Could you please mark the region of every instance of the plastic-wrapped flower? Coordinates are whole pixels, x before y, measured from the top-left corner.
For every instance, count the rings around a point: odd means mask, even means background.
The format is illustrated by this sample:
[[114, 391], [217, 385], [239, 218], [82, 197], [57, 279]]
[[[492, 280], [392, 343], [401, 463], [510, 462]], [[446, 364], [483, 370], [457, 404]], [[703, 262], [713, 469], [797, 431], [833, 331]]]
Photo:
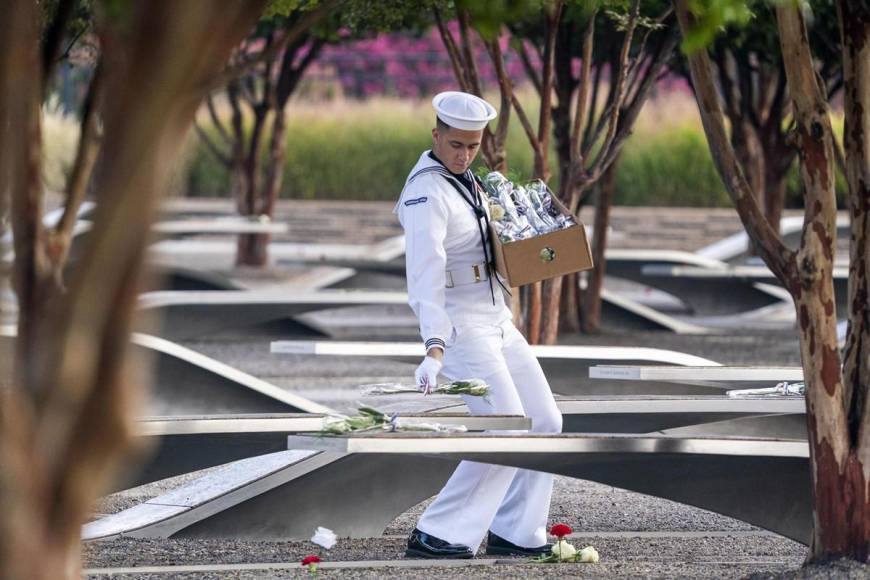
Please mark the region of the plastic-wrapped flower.
[[550, 534], [558, 538], [562, 538], [572, 533], [572, 529], [566, 524], [559, 523], [552, 526], [550, 530]]
[[316, 528], [314, 535], [310, 538], [312, 542], [328, 550], [335, 546], [337, 542], [337, 537], [333, 530], [320, 526]]
[[311, 575], [315, 575], [317, 572], [317, 564], [321, 562], [321, 559], [316, 555], [309, 555], [302, 559], [301, 565], [307, 567], [308, 571]]
[[589, 563], [595, 563], [599, 562], [600, 557], [597, 551], [593, 546], [587, 546], [580, 550], [577, 558], [580, 562]]
[[575, 547], [563, 539], [560, 539], [552, 546], [551, 550], [552, 554], [556, 556], [559, 561], [565, 561], [572, 560], [577, 553], [577, 551]]

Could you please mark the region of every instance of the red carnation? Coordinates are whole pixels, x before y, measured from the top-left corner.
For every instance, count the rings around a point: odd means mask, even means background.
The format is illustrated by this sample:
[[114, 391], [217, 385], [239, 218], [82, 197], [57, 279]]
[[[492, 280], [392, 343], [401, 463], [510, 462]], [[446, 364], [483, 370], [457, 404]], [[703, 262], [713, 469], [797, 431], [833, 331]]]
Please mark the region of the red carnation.
[[302, 560], [301, 565], [308, 566], [312, 564], [316, 564], [321, 562], [321, 559], [316, 555], [309, 555]]
[[558, 538], [562, 538], [572, 533], [572, 529], [568, 525], [559, 523], [561, 524], [555, 524], [550, 530], [550, 534]]

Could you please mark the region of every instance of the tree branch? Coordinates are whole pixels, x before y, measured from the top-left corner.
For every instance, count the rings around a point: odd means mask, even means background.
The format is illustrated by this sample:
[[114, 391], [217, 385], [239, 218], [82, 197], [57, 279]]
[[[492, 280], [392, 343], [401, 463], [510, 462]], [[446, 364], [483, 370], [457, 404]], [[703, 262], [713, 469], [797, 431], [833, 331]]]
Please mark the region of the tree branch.
[[335, 9], [348, 1], [346, 0], [324, 0], [315, 8], [305, 13], [291, 28], [287, 30], [281, 41], [262, 51], [257, 55], [247, 58], [243, 55], [234, 63], [226, 68], [223, 72], [206, 90], [210, 92], [228, 84], [232, 80], [244, 76], [254, 67], [261, 63], [274, 60], [287, 44], [294, 41], [309, 30]]
[[73, 167], [66, 184], [66, 200], [63, 213], [53, 232], [53, 244], [61, 244], [62, 254], [53, 258], [55, 275], [59, 276], [65, 261], [79, 209], [85, 197], [92, 172], [98, 156], [101, 139], [99, 119], [98, 113], [102, 107], [104, 80], [104, 73], [101, 59], [95, 70], [84, 105], [83, 116], [80, 126], [80, 134], [77, 152]]
[[42, 46], [42, 85], [44, 94], [47, 90], [47, 84], [53, 72], [60, 48], [75, 2], [74, 0], [61, 0], [57, 3], [57, 7], [50, 24], [47, 28]]
[[229, 144], [232, 140], [228, 131], [217, 113], [214, 102], [214, 94], [210, 93], [206, 99], [207, 109], [209, 113], [212, 124], [216, 129], [222, 138]]
[[436, 6], [433, 10], [437, 27], [443, 43], [448, 54], [456, 78], [462, 92], [471, 92], [471, 86], [466, 76], [462, 57], [452, 34], [443, 20], [440, 9]]
[[541, 95], [541, 91], [542, 81], [535, 68], [528, 53], [526, 45], [524, 41], [520, 38], [517, 51], [526, 74], [533, 85], [538, 94]]
[[495, 147], [497, 151], [502, 151], [506, 141], [509, 123], [511, 106], [511, 101], [513, 94], [513, 88], [511, 79], [506, 70], [502, 52], [497, 38], [490, 41], [482, 39], [484, 45], [491, 59], [499, 85], [501, 103], [498, 118], [496, 130], [493, 136]]
[[220, 148], [200, 125], [198, 122], [194, 121], [194, 128], [198, 136], [205, 144], [209, 150], [221, 164], [229, 168], [232, 164], [229, 156], [223, 152]]
[[511, 94], [511, 101], [513, 105], [522, 126], [533, 149], [537, 150], [540, 146], [536, 133], [527, 115], [515, 94]]
[[581, 154], [581, 137], [583, 133], [586, 116], [587, 104], [591, 88], [590, 84], [594, 35], [594, 27], [597, 10], [590, 15], [589, 20], [583, 34], [581, 72], [570, 139], [571, 143], [571, 163], [582, 167], [584, 163]]
[[607, 132], [601, 147], [592, 165], [599, 165], [609, 152], [616, 131], [620, 113], [625, 96], [625, 85], [629, 66], [628, 59], [630, 49], [639, 14], [640, 0], [634, 0], [629, 17], [628, 23], [620, 53], [618, 75]]
[[463, 9], [457, 7], [457, 17], [460, 28], [460, 45], [464, 61], [468, 81], [473, 93], [482, 98], [482, 91], [479, 74], [473, 50], [471, 46], [470, 29], [470, 16], [467, 10]]

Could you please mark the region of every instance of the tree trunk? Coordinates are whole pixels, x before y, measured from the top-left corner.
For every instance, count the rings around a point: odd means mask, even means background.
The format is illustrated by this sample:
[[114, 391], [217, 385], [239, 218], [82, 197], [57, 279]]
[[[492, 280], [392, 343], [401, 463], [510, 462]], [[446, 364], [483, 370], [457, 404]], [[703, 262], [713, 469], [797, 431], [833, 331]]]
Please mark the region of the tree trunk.
[[[113, 474], [116, 462], [127, 452], [140, 376], [132, 371], [127, 351], [141, 268], [159, 192], [163, 191], [208, 80], [219, 73], [232, 48], [256, 20], [264, 2], [187, 1], [124, 5], [99, 16], [99, 32], [106, 59], [105, 149], [96, 193], [98, 202], [89, 239], [68, 291], [42, 309], [23, 299], [25, 325], [21, 329], [15, 367], [22, 369], [13, 383], [0, 388], [0, 577], [55, 580], [80, 578], [80, 533], [93, 501]], [[20, 51], [30, 53], [39, 47], [36, 4], [28, 0], [7, 3], [9, 19], [0, 34], [0, 79], [6, 80], [9, 63], [31, 67], [13, 83], [0, 83], [3, 104], [25, 112], [16, 123], [32, 130], [42, 102], [41, 91], [21, 91], [40, 77], [38, 61], [34, 66]], [[39, 171], [27, 157], [39, 148], [39, 134], [16, 130], [19, 158], [0, 162], [0, 195], [23, 174]], [[16, 228], [16, 269], [21, 268], [25, 283], [50, 287], [54, 281], [32, 277], [32, 253], [41, 241], [20, 223]], [[12, 216], [25, 221], [36, 200], [28, 189], [12, 188], [18, 204], [29, 209]], [[5, 146], [8, 110], [0, 106], [3, 130], [0, 144]]]
[[[766, 169], [764, 161], [765, 157], [763, 148], [757, 132], [748, 120], [744, 118], [731, 119], [733, 124], [732, 135], [732, 141], [738, 161], [743, 169], [747, 181], [751, 189], [756, 195], [761, 203], [766, 203], [767, 199], [764, 197]], [[749, 252], [753, 255], [759, 254], [750, 239]]]
[[[808, 563], [846, 556], [867, 563], [870, 552], [870, 486], [867, 475], [870, 462], [870, 410], [865, 398], [859, 409], [855, 407], [856, 391], [866, 397], [867, 381], [850, 385], [844, 383], [836, 334], [836, 314], [832, 277], [836, 230], [836, 205], [834, 186], [833, 138], [826, 98], [817, 80], [802, 12], [794, 3], [776, 4], [777, 24], [790, 97], [793, 101], [801, 179], [805, 198], [805, 223], [798, 252], [788, 250], [762, 213], [728, 142], [706, 49], [689, 55], [691, 77], [714, 162], [749, 234], [756, 242], [762, 258], [792, 295], [796, 305], [807, 405], [807, 417], [815, 525]], [[677, 12], [684, 33], [693, 23], [687, 0], [676, 0]], [[842, 19], [851, 24], [862, 20], [850, 12], [855, 7], [841, 1]], [[866, 286], [865, 274], [850, 280], [850, 293]], [[860, 46], [866, 46], [868, 20], [864, 12]], [[863, 213], [868, 206], [866, 198], [853, 204]], [[855, 337], [849, 336], [849, 345], [855, 347]], [[854, 313], [850, 315], [851, 326], [857, 321]], [[865, 294], [860, 308], [867, 308]], [[866, 157], [857, 163], [866, 165]]]
[[271, 238], [269, 234], [255, 233], [257, 234], [239, 234], [237, 242], [236, 266], [262, 267], [268, 264], [268, 249]]
[[609, 226], [612, 204], [615, 193], [617, 168], [619, 159], [618, 156], [607, 170], [599, 184], [595, 215], [592, 247], [594, 268], [589, 272], [589, 281], [583, 296], [581, 319], [583, 330], [588, 333], [596, 333], [600, 331], [601, 325], [601, 294], [606, 266], [605, 256], [607, 243], [607, 231]]
[[764, 186], [764, 210], [765, 216], [769, 224], [778, 232], [780, 231], [780, 225], [785, 204], [786, 186], [785, 171], [781, 170], [772, 163], [765, 163]]
[[[870, 397], [867, 392], [870, 381], [870, 281], [867, 276], [870, 258], [870, 148], [870, 7], [856, 2], [840, 1], [837, 6], [843, 50], [845, 124], [844, 129], [844, 150], [851, 222], [849, 294], [849, 318], [843, 368], [849, 440], [854, 450], [846, 460], [842, 483], [837, 490], [837, 497], [854, 498], [854, 504], [845, 506], [846, 535], [840, 540], [842, 550], [834, 553], [848, 553], [856, 560], [868, 562], [870, 554], [870, 484], [867, 474], [870, 469]], [[821, 555], [814, 549], [816, 558]]]
[[563, 277], [559, 276], [551, 279], [545, 280], [543, 284], [543, 295], [542, 322], [540, 339], [540, 343], [548, 345], [556, 344], [558, 338], [559, 324], [561, 311], [560, 306], [560, 302], [562, 295]]
[[537, 344], [540, 342], [542, 319], [542, 282], [536, 282], [528, 286], [528, 291], [527, 324], [527, 335], [528, 341], [532, 344]]
[[579, 302], [579, 274], [573, 273], [565, 276], [562, 286], [562, 291], [560, 321], [560, 330], [564, 332], [575, 333], [580, 331], [579, 316], [579, 310], [578, 306]]

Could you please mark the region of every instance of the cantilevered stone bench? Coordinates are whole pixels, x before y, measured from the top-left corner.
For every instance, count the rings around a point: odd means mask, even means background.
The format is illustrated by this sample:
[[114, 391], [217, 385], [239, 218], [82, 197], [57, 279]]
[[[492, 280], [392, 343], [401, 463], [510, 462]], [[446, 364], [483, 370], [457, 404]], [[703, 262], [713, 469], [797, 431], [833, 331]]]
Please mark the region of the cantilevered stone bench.
[[142, 349], [144, 354], [154, 358], [155, 370], [148, 413], [154, 415], [199, 415], [225, 413], [279, 413], [283, 412], [330, 413], [331, 409], [308, 400], [216, 360], [173, 342], [157, 337], [141, 334], [133, 334], [132, 343]]
[[269, 234], [273, 235], [287, 233], [289, 228], [287, 223], [271, 221], [263, 221], [247, 219], [240, 216], [221, 216], [223, 217], [174, 219], [159, 221], [152, 226], [152, 230], [156, 233], [166, 236], [217, 234], [235, 235], [242, 234]]
[[381, 436], [338, 438], [291, 437], [288, 444], [297, 450], [232, 463], [189, 485], [125, 511], [88, 524], [83, 530], [86, 540], [121, 536], [249, 539], [308, 538], [316, 526], [325, 526], [346, 537], [377, 537], [394, 517], [435, 493], [447, 479], [458, 461], [463, 459], [544, 471], [594, 481], [703, 508], [774, 531], [806, 544], [811, 533], [811, 499], [807, 441], [734, 438], [692, 438], [668, 436], [564, 435], [439, 435], [392, 434]]
[[[735, 435], [786, 438], [806, 438], [805, 402], [802, 397], [735, 397], [709, 396], [593, 396], [557, 398], [557, 404], [563, 418], [563, 433], [629, 433], [640, 434], [660, 432], [690, 432], [696, 435]], [[455, 405], [432, 411], [434, 417], [443, 412], [456, 413], [466, 410], [464, 405]]]
[[706, 509], [753, 524], [808, 544], [812, 528], [811, 493], [807, 441], [745, 438], [690, 438], [670, 436], [564, 435], [508, 435], [468, 434], [455, 436], [400, 434], [378, 436], [356, 436], [328, 439], [295, 436], [289, 439], [289, 446], [298, 449], [304, 448], [369, 457], [373, 461], [381, 461], [392, 455], [409, 455], [497, 464], [536, 470], [593, 481]]
[[[745, 231], [741, 231], [700, 249], [695, 252], [700, 257], [726, 262], [737, 263], [749, 255], [749, 238]], [[788, 247], [795, 248], [799, 246], [804, 220], [803, 216], [788, 216], [780, 219], [780, 232]], [[846, 212], [838, 212], [836, 223], [839, 236], [849, 237], [850, 220]]]
[[[243, 459], [286, 450], [286, 439], [289, 434], [321, 431], [325, 414], [249, 414], [244, 415], [221, 415], [178, 417], [147, 417], [137, 421], [135, 436], [148, 441], [149, 455], [142, 466], [132, 466], [124, 470], [127, 475], [118, 482], [114, 489], [123, 489]], [[463, 425], [470, 430], [529, 430], [532, 422], [526, 417], [501, 415], [481, 416], [470, 416], [466, 413], [450, 413], [436, 416], [403, 414], [396, 419], [399, 426], [422, 422], [435, 422], [445, 425]]]
[[[752, 310], [783, 300], [790, 302], [790, 296], [786, 290], [778, 286], [778, 280], [766, 266], [733, 266], [726, 269], [716, 269], [676, 266], [651, 266], [643, 267], [642, 272], [647, 279], [648, 284], [676, 295], [692, 306], [698, 306], [698, 314], [710, 315]], [[839, 318], [845, 317], [847, 305], [848, 266], [834, 266], [833, 271], [834, 288]], [[732, 310], [735, 300], [741, 310]]]
[[589, 369], [589, 378], [600, 379], [634, 381], [672, 382], [684, 384], [701, 384], [715, 386], [722, 388], [735, 388], [727, 384], [734, 382], [763, 383], [778, 383], [784, 381], [803, 381], [803, 368], [784, 366], [776, 367], [746, 366], [677, 366], [597, 365]]
[[[285, 291], [226, 291], [197, 292], [151, 292], [140, 297], [139, 310], [158, 312], [163, 320], [162, 335], [176, 340], [202, 336], [214, 336], [222, 331], [232, 336], [263, 333], [302, 337], [325, 337], [324, 333], [298, 319], [300, 315], [330, 309], [367, 306], [380, 307], [395, 307], [398, 313], [408, 314], [403, 318], [411, 322], [406, 293], [396, 292], [330, 291], [298, 292], [291, 296]], [[636, 327], [665, 329], [684, 334], [705, 333], [706, 329], [684, 322], [605, 291], [602, 296], [611, 304], [618, 306], [611, 318], [611, 323], [624, 328]]]
[[[368, 458], [346, 457], [341, 454], [283, 451], [236, 461], [162, 496], [86, 525], [83, 531], [84, 539], [103, 539], [120, 536], [145, 537], [307, 538], [318, 525], [326, 525], [342, 536], [363, 537], [379, 535], [392, 519], [413, 505], [435, 493], [455, 467], [455, 462], [433, 461], [424, 458], [388, 457], [386, 461], [372, 462]], [[259, 453], [276, 445], [286, 450], [288, 429], [293, 429], [293, 421], [300, 430], [318, 429], [322, 417], [305, 417], [298, 420], [247, 417], [237, 419], [214, 419], [170, 420], [158, 418], [141, 425], [144, 433], [169, 435], [168, 442], [173, 445], [181, 437], [195, 436], [164, 458], [167, 466], [151, 468], [154, 475], [169, 476], [171, 467], [177, 474], [180, 460], [185, 468], [197, 462], [204, 468], [210, 463], [188, 455], [198, 452], [217, 461], [234, 453], [222, 448], [221, 442], [240, 441], [240, 452]], [[437, 416], [437, 422], [444, 424], [462, 424], [471, 429], [528, 429], [530, 424], [527, 418], [511, 416]], [[399, 421], [436, 421], [435, 417], [407, 415]]]
[[[151, 358], [155, 367], [146, 414], [172, 416], [208, 415], [226, 413], [333, 413], [331, 408], [313, 402], [202, 354], [167, 340], [149, 335], [134, 333], [130, 340], [140, 355]], [[16, 328], [3, 325], [0, 329], [0, 357], [10, 357], [14, 343]]]
[[[703, 334], [709, 331], [706, 328], [665, 314], [622, 294], [604, 288], [601, 293], [602, 305], [602, 323], [606, 328], [644, 330], [665, 330], [683, 334]], [[358, 270], [353, 268], [354, 262], [343, 261], [332, 263], [343, 268], [346, 273], [344, 277], [338, 276], [324, 277], [320, 288], [342, 289], [347, 290], [380, 289], [405, 290], [404, 271], [404, 264], [397, 261], [384, 263], [378, 262], [373, 264], [365, 263], [361, 266], [357, 263]]]
[[[612, 381], [589, 380], [588, 373], [590, 367], [606, 363], [643, 364], [651, 363], [668, 365], [719, 366], [718, 363], [696, 356], [668, 350], [633, 347], [554, 346], [532, 345], [532, 349], [540, 362], [554, 392], [564, 395], [661, 394], [683, 395], [688, 394], [719, 394], [718, 390], [703, 386], [668, 383], [630, 383], [622, 380]], [[273, 341], [270, 348], [273, 354], [289, 354], [348, 357], [380, 357], [400, 362], [417, 363], [425, 356], [424, 346], [419, 343], [378, 342], [302, 341]]]
[[139, 311], [157, 313], [162, 320], [161, 335], [176, 340], [207, 336], [213, 337], [222, 332], [234, 336], [262, 333], [278, 333], [284, 336], [310, 336], [325, 337], [324, 333], [296, 318], [303, 314], [330, 309], [365, 306], [395, 307], [403, 312], [409, 310], [406, 294], [392, 292], [347, 292], [343, 291], [297, 292], [291, 295], [286, 291], [227, 291], [181, 292], [163, 291], [144, 294], [139, 298]]
[[[330, 244], [279, 242], [271, 242], [268, 249], [271, 259], [279, 263], [288, 262], [326, 263], [332, 261], [339, 263], [343, 260], [379, 260], [386, 261], [394, 259], [404, 253], [404, 237], [399, 235], [374, 244]], [[216, 255], [235, 256], [236, 243], [231, 240], [191, 239], [193, 240], [163, 240], [149, 246], [149, 253], [154, 257], [185, 255], [216, 256]]]

